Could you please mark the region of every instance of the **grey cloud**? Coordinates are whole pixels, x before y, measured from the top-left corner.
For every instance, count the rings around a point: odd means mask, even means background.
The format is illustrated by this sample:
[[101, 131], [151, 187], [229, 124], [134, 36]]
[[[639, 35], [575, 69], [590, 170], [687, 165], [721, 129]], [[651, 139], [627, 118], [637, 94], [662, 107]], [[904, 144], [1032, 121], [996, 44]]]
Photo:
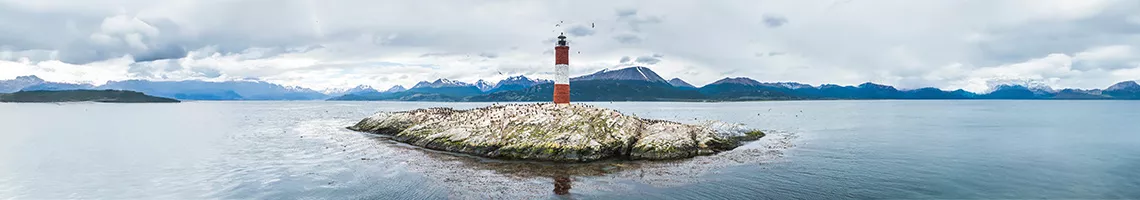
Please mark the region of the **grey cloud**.
[[1126, 44], [1140, 44], [1140, 37], [1133, 37], [1140, 34], [1140, 23], [1129, 21], [1129, 17], [1134, 17], [1135, 10], [1140, 10], [1140, 2], [1126, 1], [1110, 7], [1106, 10], [1088, 17], [1071, 21], [1043, 21], [1003, 27], [995, 27], [984, 30], [983, 35], [985, 39], [976, 44], [978, 51], [974, 54], [983, 65], [994, 65], [1002, 63], [1019, 62], [1040, 57], [1052, 53], [1062, 53], [1071, 55], [1088, 49], [1100, 46]]
[[[964, 73], [980, 68], [1018, 63], [1056, 53], [1071, 55], [1099, 46], [1140, 44], [1140, 29], [1135, 12], [1140, 2], [1114, 1], [1104, 9], [1084, 9], [1076, 19], [1063, 13], [1041, 13], [1017, 2], [951, 1], [846, 2], [844, 8], [865, 9], [869, 12], [843, 13], [842, 18], [819, 16], [810, 3], [795, 1], [776, 3], [781, 15], [761, 15], [753, 2], [712, 2], [705, 4], [661, 2], [637, 5], [636, 9], [619, 9], [630, 4], [601, 1], [582, 2], [588, 6], [526, 3], [530, 6], [556, 11], [511, 13], [507, 2], [495, 2], [493, 7], [484, 1], [329, 1], [313, 7], [308, 0], [252, 0], [209, 2], [193, 1], [178, 4], [148, 3], [144, 0], [76, 1], [63, 7], [55, 3], [17, 3], [0, 0], [0, 59], [11, 60], [24, 57], [36, 61], [58, 59], [66, 63], [81, 64], [129, 55], [141, 63], [172, 61], [189, 53], [197, 59], [208, 59], [213, 53], [238, 57], [238, 62], [223, 65], [269, 65], [281, 54], [300, 53], [295, 58], [324, 63], [351, 63], [329, 67], [327, 75], [306, 79], [337, 78], [340, 70], [361, 62], [391, 59], [426, 65], [438, 59], [416, 57], [446, 56], [433, 52], [465, 52], [459, 56], [510, 48], [476, 64], [464, 63], [461, 70], [474, 70], [472, 65], [493, 66], [520, 65], [519, 74], [547, 73], [547, 67], [523, 68], [521, 63], [536, 63], [552, 54], [553, 37], [560, 31], [583, 40], [580, 48], [596, 55], [630, 55], [621, 62], [661, 62], [662, 56], [628, 54], [624, 52], [661, 52], [703, 70], [704, 74], [683, 79], [702, 83], [720, 78], [716, 73], [730, 71], [732, 76], [751, 76], [758, 79], [783, 79], [808, 82], [855, 83], [884, 80], [906, 80], [936, 71], [938, 67], [956, 63], [964, 66], [945, 74]], [[124, 42], [125, 35], [146, 32], [132, 29], [106, 32], [111, 42], [94, 42], [92, 36], [102, 32], [102, 22], [120, 12], [138, 18], [158, 34], [140, 34], [141, 49]], [[272, 76], [300, 68], [266, 68], [249, 72], [248, 67], [213, 66], [201, 70], [198, 66], [185, 66], [170, 77], [197, 73], [204, 77]], [[1136, 66], [1137, 57], [1117, 60], [1078, 61], [1071, 66], [1078, 71], [1122, 69]], [[562, 30], [552, 30], [551, 24], [528, 19], [547, 19], [570, 14], [598, 22], [603, 29], [581, 29], [589, 25], [563, 24]], [[163, 76], [167, 67], [116, 66], [149, 76]], [[928, 83], [945, 85], [958, 79], [946, 75]], [[770, 47], [795, 54], [767, 51], [747, 55], [758, 47]], [[748, 57], [769, 57], [792, 54], [798, 59], [752, 59]], [[947, 12], [906, 13], [905, 10], [943, 9]], [[580, 56], [582, 63], [610, 63], [587, 59], [608, 58]], [[455, 66], [438, 66], [431, 69], [457, 71]], [[1043, 1], [1030, 3], [1056, 7], [1055, 2]], [[765, 34], [774, 27], [787, 34]], [[265, 59], [269, 62], [240, 62], [251, 59]], [[296, 83], [328, 82], [296, 79]], [[716, 13], [687, 11], [716, 9]], [[391, 72], [393, 78], [410, 72]], [[423, 73], [411, 73], [414, 79], [422, 78]], [[790, 18], [797, 18], [797, 24], [789, 26]], [[910, 20], [893, 17], [915, 15]], [[265, 77], [269, 80], [286, 80], [281, 77]], [[976, 39], [966, 39], [972, 34], [981, 35]], [[717, 32], [716, 37], [708, 38], [710, 32]], [[916, 29], [909, 27], [936, 24]], [[802, 17], [812, 23], [800, 23]], [[478, 74], [466, 74], [468, 80]]]
[[418, 57], [439, 57], [457, 55], [454, 53], [424, 53], [426, 54], [422, 54]]
[[323, 49], [327, 47], [317, 44], [315, 45], [308, 45], [300, 47], [295, 47], [286, 49], [285, 53], [304, 53], [320, 49]]
[[624, 22], [628, 25], [629, 29], [635, 32], [640, 32], [643, 25], [662, 23], [661, 17], [655, 16], [648, 16], [640, 15], [637, 10], [629, 9], [627, 10], [617, 10], [618, 21]]
[[148, 61], [131, 63], [128, 69], [128, 73], [138, 77], [166, 78], [164, 75], [170, 72], [175, 72], [184, 69], [180, 62], [173, 60], [158, 60], [156, 61]]
[[307, 46], [293, 47], [270, 47], [266, 48], [258, 47], [253, 47], [247, 48], [239, 52], [233, 52], [221, 51], [218, 53], [229, 54], [237, 54], [240, 61], [241, 60], [252, 60], [269, 58], [277, 56], [284, 54], [297, 53], [302, 53], [307, 52], [325, 47], [318, 45], [305, 45]]
[[[299, 11], [311, 12], [302, 1], [288, 1], [276, 2], [253, 0], [211, 4], [195, 4], [180, 10], [208, 12], [193, 16], [193, 20], [179, 22], [192, 23], [198, 27], [193, 34], [187, 34], [182, 25], [166, 18], [137, 18], [133, 15], [114, 15], [96, 8], [91, 10], [61, 11], [28, 7], [5, 2], [0, 2], [0, 40], [0, 46], [13, 51], [36, 50], [59, 50], [59, 61], [74, 64], [83, 64], [130, 55], [138, 62], [142, 62], [186, 57], [187, 52], [209, 47], [221, 54], [240, 53], [254, 47], [267, 48], [279, 48], [283, 50], [265, 53], [300, 53], [322, 48], [318, 43], [323, 40], [312, 36], [309, 27], [292, 25], [306, 23], [278, 23], [272, 21], [305, 21], [309, 18], [297, 18]], [[414, 36], [391, 38], [387, 42], [393, 45], [426, 45], [439, 38], [439, 34], [408, 34]], [[358, 29], [326, 33], [344, 39], [346, 34], [358, 35]], [[265, 8], [268, 4], [273, 9], [246, 9], [250, 7]], [[305, 47], [294, 49], [284, 49], [290, 47]]]
[[636, 44], [641, 42], [642, 40], [639, 36], [631, 34], [622, 34], [614, 36], [614, 39], [620, 43], [625, 44]]
[[481, 53], [477, 54], [481, 57], [492, 59], [499, 57], [499, 55], [494, 53], [486, 52]]
[[770, 28], [774, 28], [779, 27], [787, 23], [788, 23], [788, 19], [782, 16], [774, 15], [764, 15], [762, 18], [763, 22], [766, 26]]
[[141, 62], [185, 57], [187, 49], [177, 34], [182, 30], [170, 20], [158, 19], [141, 20], [130, 16], [98, 15], [81, 12], [71, 12], [57, 13], [50, 11], [28, 9], [24, 7], [0, 3], [0, 22], [8, 31], [0, 35], [0, 45], [10, 49], [23, 50], [58, 50], [58, 60], [73, 64], [82, 64], [130, 55], [137, 61]]
[[620, 9], [616, 11], [616, 15], [620, 18], [624, 18], [636, 16], [638, 11], [635, 9]]
[[1073, 63], [1072, 64], [1072, 68], [1078, 70], [1087, 71], [1099, 69], [1109, 70], [1126, 69], [1140, 67], [1140, 58], [1136, 57], [1133, 57], [1128, 59], [1121, 59], [1099, 60], [1079, 60]]
[[58, 11], [46, 9], [39, 10], [31, 9], [7, 2], [0, 2], [0, 35], [0, 46], [9, 50], [18, 51], [40, 49], [58, 49], [75, 40], [84, 39], [89, 36], [76, 32], [97, 29], [103, 16], [76, 12]]
[[181, 46], [169, 45], [164, 47], [149, 51], [145, 51], [137, 53], [139, 55], [133, 55], [134, 61], [137, 62], [145, 62], [158, 60], [183, 58], [187, 56], [188, 51]]
[[223, 74], [218, 69], [205, 67], [196, 67], [191, 70], [195, 72], [202, 75], [203, 77], [210, 78], [216, 78], [221, 76]]
[[631, 59], [629, 56], [624, 56], [620, 59], [620, 63], [627, 63], [632, 60]]
[[659, 63], [661, 61], [660, 57], [654, 56], [640, 56], [635, 59], [635, 62], [647, 64], [651, 64], [650, 65]]
[[154, 77], [154, 73], [150, 72], [152, 71], [151, 67], [141, 63], [132, 63], [129, 67], [127, 72], [137, 77]]
[[577, 37], [587, 36], [595, 34], [595, 31], [591, 28], [584, 25], [576, 25], [572, 26], [568, 29], [565, 31], [571, 36], [579, 36]]
[[6, 50], [0, 46], [0, 60], [18, 61], [19, 59], [26, 58], [30, 61], [38, 61], [49, 60], [53, 59], [53, 51], [45, 50], [30, 50], [18, 51]]

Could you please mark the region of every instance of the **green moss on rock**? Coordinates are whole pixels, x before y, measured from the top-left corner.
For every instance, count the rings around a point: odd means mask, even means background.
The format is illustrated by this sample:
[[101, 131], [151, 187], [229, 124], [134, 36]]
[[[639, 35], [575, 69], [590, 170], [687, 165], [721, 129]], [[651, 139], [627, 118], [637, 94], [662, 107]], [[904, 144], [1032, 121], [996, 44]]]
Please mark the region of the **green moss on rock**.
[[624, 115], [614, 110], [584, 105], [527, 104], [523, 105], [499, 105], [467, 110], [456, 110], [448, 108], [431, 108], [397, 112], [381, 112], [364, 119], [348, 128], [352, 130], [388, 135], [395, 140], [427, 148], [501, 159], [534, 160], [568, 162], [585, 162], [612, 158], [657, 160], [685, 158], [729, 150], [740, 145], [741, 141], [758, 139], [763, 136], [762, 132], [746, 129], [739, 125], [716, 122], [708, 122], [698, 126], [658, 120], [650, 120]]

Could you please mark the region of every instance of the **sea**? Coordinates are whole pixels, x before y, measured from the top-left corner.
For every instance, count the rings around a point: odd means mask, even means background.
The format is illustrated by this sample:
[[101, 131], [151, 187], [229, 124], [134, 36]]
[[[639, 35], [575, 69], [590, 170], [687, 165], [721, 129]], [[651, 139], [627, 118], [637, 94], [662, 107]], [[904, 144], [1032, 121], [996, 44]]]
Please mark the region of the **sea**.
[[[424, 149], [344, 128], [376, 112], [435, 107], [474, 108], [496, 103], [270, 101], [193, 101], [174, 104], [50, 103], [0, 103], [0, 199], [1042, 199], [1140, 199], [1140, 101], [986, 100], [916, 100], [836, 101], [690, 102], [585, 102], [640, 117], [685, 122], [712, 120], [738, 123], [767, 132], [767, 136], [738, 148], [713, 155], [669, 161], [632, 161], [616, 160], [571, 164], [496, 160]], [[554, 194], [555, 184], [570, 185], [569, 195]]]

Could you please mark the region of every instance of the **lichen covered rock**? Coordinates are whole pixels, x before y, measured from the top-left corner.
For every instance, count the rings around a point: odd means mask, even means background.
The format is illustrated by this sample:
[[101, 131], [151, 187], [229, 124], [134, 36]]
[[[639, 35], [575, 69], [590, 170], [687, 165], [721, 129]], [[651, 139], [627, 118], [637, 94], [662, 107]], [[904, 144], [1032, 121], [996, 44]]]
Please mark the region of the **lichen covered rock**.
[[397, 112], [381, 112], [360, 121], [348, 129], [390, 136], [395, 140], [431, 149], [462, 153], [492, 158], [529, 160], [583, 162], [612, 158], [633, 159], [677, 159], [710, 154], [731, 149], [741, 145], [742, 141], [756, 139], [764, 135], [760, 131], [746, 129], [742, 125], [719, 122], [709, 122], [699, 125], [691, 125], [665, 121], [643, 119], [624, 115], [614, 110], [584, 105], [529, 104], [525, 105], [499, 105], [467, 110], [456, 110], [449, 108], [431, 108]]

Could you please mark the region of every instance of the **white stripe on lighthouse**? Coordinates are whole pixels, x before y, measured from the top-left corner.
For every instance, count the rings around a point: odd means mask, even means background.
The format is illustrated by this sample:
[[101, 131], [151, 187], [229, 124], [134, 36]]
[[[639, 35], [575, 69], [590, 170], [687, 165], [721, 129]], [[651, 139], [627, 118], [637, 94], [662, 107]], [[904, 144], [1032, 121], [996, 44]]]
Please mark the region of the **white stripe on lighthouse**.
[[568, 75], [569, 71], [569, 66], [566, 64], [557, 64], [555, 67], [556, 76], [554, 80], [555, 84], [569, 84], [569, 80]]

